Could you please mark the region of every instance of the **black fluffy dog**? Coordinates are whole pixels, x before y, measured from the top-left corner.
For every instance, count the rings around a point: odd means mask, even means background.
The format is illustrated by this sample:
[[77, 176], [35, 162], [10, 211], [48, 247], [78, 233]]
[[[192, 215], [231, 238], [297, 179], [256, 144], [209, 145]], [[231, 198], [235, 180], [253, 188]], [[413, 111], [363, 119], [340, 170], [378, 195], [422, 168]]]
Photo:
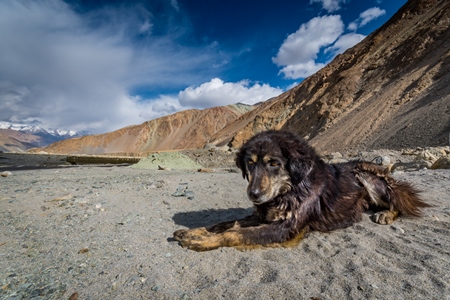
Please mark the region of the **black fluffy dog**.
[[373, 217], [374, 222], [381, 224], [390, 224], [401, 214], [420, 216], [420, 209], [430, 206], [419, 198], [418, 191], [407, 182], [400, 182], [389, 176], [387, 171], [377, 165], [367, 162], [352, 162], [330, 165], [321, 160], [312, 148], [308, 144], [292, 133], [277, 131], [267, 131], [256, 135], [243, 145], [237, 155], [236, 162], [244, 177], [249, 181], [247, 193], [255, 208], [254, 213], [246, 218], [234, 221], [221, 223], [210, 227], [176, 231], [173, 236], [184, 247], [198, 251], [212, 250], [221, 247], [251, 248], [262, 247], [295, 246], [307, 231], [314, 230], [325, 232], [340, 228], [345, 228], [362, 219], [362, 213], [370, 207], [376, 211]]

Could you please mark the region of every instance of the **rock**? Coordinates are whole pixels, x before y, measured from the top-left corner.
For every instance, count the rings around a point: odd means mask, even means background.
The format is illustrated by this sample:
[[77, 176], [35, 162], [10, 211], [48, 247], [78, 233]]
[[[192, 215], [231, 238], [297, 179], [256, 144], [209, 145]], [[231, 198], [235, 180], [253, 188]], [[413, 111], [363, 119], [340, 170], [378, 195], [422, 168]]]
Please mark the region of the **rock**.
[[331, 153], [325, 156], [328, 160], [338, 159], [342, 159], [343, 157], [343, 155], [339, 152], [334, 152], [332, 153]]
[[163, 180], [155, 180], [151, 181], [145, 184], [145, 188], [148, 189], [160, 188], [164, 187], [165, 183], [165, 181]]
[[74, 203], [81, 204], [86, 204], [90, 201], [86, 198], [76, 198], [74, 201]]
[[424, 151], [420, 151], [416, 156], [415, 160], [418, 161], [431, 161], [433, 164], [437, 159], [438, 161], [438, 157], [433, 152], [435, 151], [426, 150], [422, 150]]
[[205, 149], [209, 151], [214, 151], [216, 150], [216, 146], [214, 144], [210, 143], [206, 143], [204, 146], [204, 150]]
[[425, 168], [430, 168], [432, 164], [428, 161], [416, 161], [412, 162], [404, 162], [396, 163], [392, 166], [391, 171], [391, 172], [404, 171], [416, 171]]
[[187, 190], [186, 190], [184, 194], [184, 196], [188, 198], [188, 200], [193, 200], [195, 199], [195, 195], [193, 191]]
[[172, 195], [172, 196], [177, 197], [181, 197], [185, 196], [185, 191], [186, 191], [188, 187], [185, 185], [179, 185], [176, 190]]
[[387, 156], [379, 156], [375, 158], [374, 157], [373, 162], [379, 165], [387, 166], [391, 164], [391, 159]]
[[1, 173], [0, 172], [1, 177], [7, 177], [12, 175], [13, 174], [9, 171], [5, 171]]
[[89, 252], [89, 249], [87, 248], [83, 248], [79, 250], [78, 253], [79, 254], [83, 254]]
[[79, 296], [78, 292], [74, 292], [69, 298], [69, 300], [77, 300]]
[[328, 163], [333, 164], [345, 163], [349, 161], [348, 160], [340, 158], [336, 158], [329, 160]]
[[134, 219], [134, 218], [138, 216], [138, 214], [134, 212], [132, 212], [130, 213], [122, 219], [123, 220], [119, 222], [116, 224], [123, 225], [129, 222]]
[[405, 231], [401, 228], [400, 227], [395, 225], [391, 225], [391, 228], [401, 233], [405, 233]]
[[448, 156], [444, 156], [435, 161], [431, 166], [430, 169], [450, 169], [450, 155], [446, 155]]

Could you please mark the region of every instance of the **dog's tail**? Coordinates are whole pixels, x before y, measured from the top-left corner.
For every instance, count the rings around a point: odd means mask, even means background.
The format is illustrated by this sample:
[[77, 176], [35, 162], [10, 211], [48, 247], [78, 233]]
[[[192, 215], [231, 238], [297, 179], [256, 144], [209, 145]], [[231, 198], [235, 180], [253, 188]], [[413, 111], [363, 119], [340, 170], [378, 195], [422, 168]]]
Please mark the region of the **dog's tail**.
[[365, 187], [372, 204], [386, 208], [392, 211], [397, 211], [403, 214], [414, 216], [421, 216], [421, 208], [431, 207], [432, 206], [423, 201], [419, 195], [420, 191], [407, 182], [399, 181], [391, 177], [388, 170], [372, 163], [364, 162], [359, 162], [355, 168], [355, 174], [361, 184]]

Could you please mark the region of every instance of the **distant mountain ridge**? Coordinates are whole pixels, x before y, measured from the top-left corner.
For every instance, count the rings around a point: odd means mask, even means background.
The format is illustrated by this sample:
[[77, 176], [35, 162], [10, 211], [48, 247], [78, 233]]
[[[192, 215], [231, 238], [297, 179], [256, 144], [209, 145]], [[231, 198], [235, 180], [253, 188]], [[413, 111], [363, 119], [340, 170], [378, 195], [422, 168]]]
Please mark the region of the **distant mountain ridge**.
[[41, 127], [33, 125], [5, 122], [0, 120], [0, 129], [9, 129], [19, 131], [25, 133], [38, 134], [36, 133], [48, 134], [57, 137], [65, 137], [63, 138], [77, 137], [91, 134], [90, 132], [86, 131], [63, 130], [59, 129], [45, 129]]
[[53, 130], [47, 129], [37, 126], [25, 124], [0, 121], [0, 151], [11, 152], [18, 152], [25, 151], [31, 148], [38, 147], [44, 147], [49, 145], [54, 142], [64, 140], [69, 138], [78, 137], [90, 134], [91, 133], [85, 131], [81, 132], [71, 130], [51, 129]]

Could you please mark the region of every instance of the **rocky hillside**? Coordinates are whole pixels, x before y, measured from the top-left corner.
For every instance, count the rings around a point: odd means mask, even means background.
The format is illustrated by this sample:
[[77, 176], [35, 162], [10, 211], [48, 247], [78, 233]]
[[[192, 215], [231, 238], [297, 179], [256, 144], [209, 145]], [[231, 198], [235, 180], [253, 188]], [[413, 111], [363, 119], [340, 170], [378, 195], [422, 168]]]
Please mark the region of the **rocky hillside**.
[[422, 146], [448, 145], [450, 129], [450, 2], [434, 0], [410, 0], [383, 26], [371, 34], [358, 44], [335, 58], [331, 63], [296, 87], [273, 100], [264, 103], [256, 109], [242, 116], [217, 133], [213, 138], [216, 145], [229, 145], [237, 148], [247, 139], [258, 131], [269, 129], [283, 129], [298, 133], [313, 144], [320, 152], [329, 152], [348, 149], [391, 148]]
[[233, 121], [244, 113], [252, 109], [252, 106], [240, 104], [218, 107], [201, 110], [193, 109], [180, 112], [136, 125], [126, 127], [113, 132], [97, 135], [86, 136], [62, 141], [54, 143], [47, 147], [42, 149], [37, 149], [37, 151], [45, 151], [49, 153], [93, 154], [116, 153], [132, 153], [165, 150], [201, 148], [208, 142], [214, 134]]

